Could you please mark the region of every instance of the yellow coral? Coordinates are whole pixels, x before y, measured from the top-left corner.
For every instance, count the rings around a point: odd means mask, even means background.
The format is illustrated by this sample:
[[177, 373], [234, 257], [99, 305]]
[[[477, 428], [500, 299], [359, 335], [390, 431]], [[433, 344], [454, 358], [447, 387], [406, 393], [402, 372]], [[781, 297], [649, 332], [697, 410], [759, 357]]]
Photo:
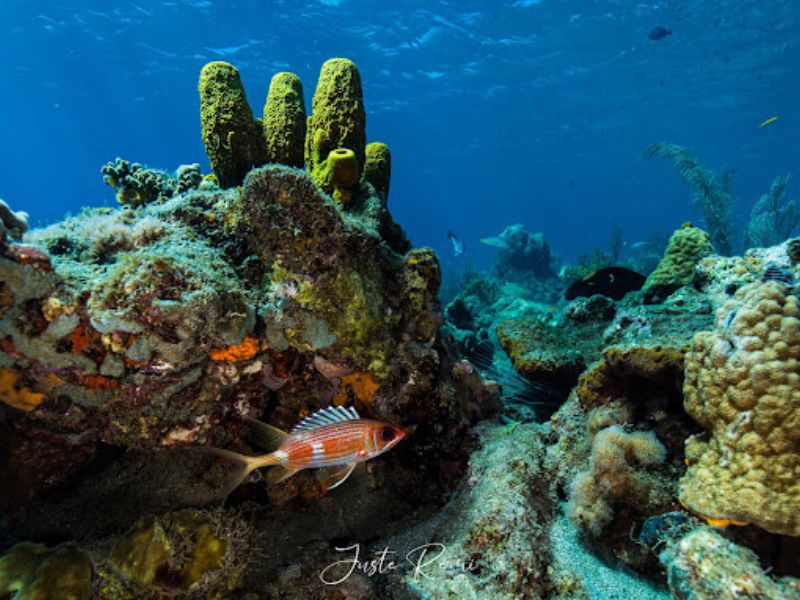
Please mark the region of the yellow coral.
[[690, 510], [710, 520], [755, 524], [773, 533], [800, 535], [800, 384], [800, 301], [777, 282], [747, 284], [717, 312], [715, 331], [697, 333], [685, 363], [684, 404], [686, 410], [706, 431], [705, 435], [690, 438], [686, 445], [687, 472], [681, 480], [680, 499]]
[[15, 408], [29, 412], [35, 410], [44, 399], [45, 395], [41, 393], [32, 392], [29, 388], [16, 389], [15, 385], [20, 376], [12, 370], [6, 369], [0, 369], [0, 400]]

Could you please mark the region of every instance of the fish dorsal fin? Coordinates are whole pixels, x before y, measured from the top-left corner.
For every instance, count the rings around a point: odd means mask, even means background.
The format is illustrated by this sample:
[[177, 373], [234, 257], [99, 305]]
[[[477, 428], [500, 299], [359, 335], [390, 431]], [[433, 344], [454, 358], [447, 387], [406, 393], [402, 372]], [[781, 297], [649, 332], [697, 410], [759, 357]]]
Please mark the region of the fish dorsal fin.
[[273, 426], [249, 417], [243, 417], [247, 425], [247, 438], [256, 444], [263, 450], [271, 452], [278, 449], [289, 434]]
[[360, 418], [354, 407], [346, 408], [339, 406], [334, 406], [320, 410], [305, 418], [291, 430], [291, 434], [308, 431], [324, 426], [330, 425], [334, 423], [358, 419]]

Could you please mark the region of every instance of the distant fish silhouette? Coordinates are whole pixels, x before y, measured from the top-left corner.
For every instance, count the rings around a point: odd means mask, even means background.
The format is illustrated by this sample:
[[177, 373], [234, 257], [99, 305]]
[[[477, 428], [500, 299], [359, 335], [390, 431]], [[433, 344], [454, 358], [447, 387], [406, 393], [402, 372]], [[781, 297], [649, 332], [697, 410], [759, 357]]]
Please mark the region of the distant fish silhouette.
[[596, 294], [600, 294], [615, 300], [621, 300], [627, 293], [641, 289], [646, 279], [644, 276], [632, 270], [622, 267], [607, 267], [593, 272], [569, 286], [564, 296], [566, 300], [572, 300], [578, 297], [589, 297]]
[[496, 236], [488, 237], [480, 238], [480, 242], [488, 246], [500, 249], [506, 249], [510, 247], [507, 242], [501, 238]]
[[464, 244], [457, 235], [448, 229], [447, 237], [452, 241], [454, 252], [456, 256], [460, 256], [464, 251]]
[[650, 30], [647, 37], [652, 40], [660, 40], [673, 33], [672, 31], [663, 27], [659, 26]]

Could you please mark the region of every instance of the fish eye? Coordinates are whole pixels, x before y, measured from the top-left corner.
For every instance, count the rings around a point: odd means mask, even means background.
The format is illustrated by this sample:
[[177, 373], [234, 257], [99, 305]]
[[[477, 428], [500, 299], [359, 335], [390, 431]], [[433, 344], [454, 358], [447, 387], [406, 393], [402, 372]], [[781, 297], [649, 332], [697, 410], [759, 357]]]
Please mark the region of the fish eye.
[[393, 429], [389, 427], [384, 427], [380, 433], [380, 437], [381, 441], [388, 442], [394, 439], [396, 435]]

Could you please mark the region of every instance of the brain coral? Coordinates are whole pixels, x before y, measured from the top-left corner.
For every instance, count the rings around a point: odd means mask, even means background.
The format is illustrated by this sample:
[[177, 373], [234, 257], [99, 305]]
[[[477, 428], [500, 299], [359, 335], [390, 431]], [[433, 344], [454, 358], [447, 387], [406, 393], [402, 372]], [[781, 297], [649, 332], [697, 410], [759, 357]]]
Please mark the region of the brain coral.
[[699, 260], [714, 252], [709, 235], [703, 230], [686, 223], [671, 236], [666, 252], [654, 272], [650, 274], [642, 289], [648, 302], [662, 300], [680, 287], [692, 284], [695, 280], [695, 267]]
[[706, 430], [705, 434], [689, 438], [686, 448], [688, 470], [681, 481], [680, 499], [690, 510], [712, 519], [757, 525], [773, 533], [800, 535], [800, 301], [777, 282], [747, 284], [717, 311], [715, 331], [695, 335], [693, 350], [687, 354], [685, 365], [684, 402], [686, 411]]

